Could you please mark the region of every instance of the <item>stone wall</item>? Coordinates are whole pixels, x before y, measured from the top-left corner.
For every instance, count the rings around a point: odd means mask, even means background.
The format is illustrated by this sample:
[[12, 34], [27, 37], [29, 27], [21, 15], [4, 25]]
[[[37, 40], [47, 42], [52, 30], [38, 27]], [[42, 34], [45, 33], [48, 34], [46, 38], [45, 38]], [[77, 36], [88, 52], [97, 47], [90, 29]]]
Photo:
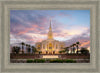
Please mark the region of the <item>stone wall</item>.
[[[42, 58], [43, 55], [47, 55], [45, 54], [40, 55], [38, 54], [10, 54], [10, 59], [37, 59]], [[60, 59], [90, 59], [90, 55], [88, 54], [89, 55], [77, 54], [59, 54], [61, 55], [57, 54], [55, 55], [58, 55]]]
[[89, 55], [77, 54], [79, 55], [75, 54], [68, 54], [66, 55], [60, 55], [60, 58], [63, 59], [90, 59], [90, 55], [88, 54]]

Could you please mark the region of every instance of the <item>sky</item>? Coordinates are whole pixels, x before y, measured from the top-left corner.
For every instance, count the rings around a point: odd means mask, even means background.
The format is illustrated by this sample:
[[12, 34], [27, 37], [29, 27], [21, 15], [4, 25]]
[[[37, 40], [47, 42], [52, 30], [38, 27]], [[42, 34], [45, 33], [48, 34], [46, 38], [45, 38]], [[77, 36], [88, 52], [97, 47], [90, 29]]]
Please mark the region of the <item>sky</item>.
[[49, 30], [50, 20], [51, 18], [51, 23], [53, 34], [54, 39], [57, 40], [65, 42], [66, 46], [68, 46], [75, 43], [75, 42], [79, 41], [81, 43], [81, 47], [85, 47], [90, 48], [90, 10], [11, 10], [10, 13], [10, 42], [11, 46], [13, 44], [22, 43], [20, 42], [25, 42], [26, 44], [35, 45], [36, 42], [41, 42], [42, 40], [46, 40], [47, 38], [47, 34]]

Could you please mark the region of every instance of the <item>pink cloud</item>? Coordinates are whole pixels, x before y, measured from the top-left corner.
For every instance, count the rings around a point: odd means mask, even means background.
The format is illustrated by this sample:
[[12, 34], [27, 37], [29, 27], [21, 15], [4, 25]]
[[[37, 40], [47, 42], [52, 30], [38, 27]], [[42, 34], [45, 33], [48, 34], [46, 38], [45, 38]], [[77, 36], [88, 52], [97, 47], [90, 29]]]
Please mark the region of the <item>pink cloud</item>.
[[90, 47], [90, 41], [86, 41], [88, 42], [81, 42], [81, 47]]
[[30, 31], [39, 31], [36, 29], [40, 27], [37, 25], [32, 25], [32, 27], [31, 28], [27, 28], [22, 31], [19, 31], [17, 35], [25, 34], [26, 33]]

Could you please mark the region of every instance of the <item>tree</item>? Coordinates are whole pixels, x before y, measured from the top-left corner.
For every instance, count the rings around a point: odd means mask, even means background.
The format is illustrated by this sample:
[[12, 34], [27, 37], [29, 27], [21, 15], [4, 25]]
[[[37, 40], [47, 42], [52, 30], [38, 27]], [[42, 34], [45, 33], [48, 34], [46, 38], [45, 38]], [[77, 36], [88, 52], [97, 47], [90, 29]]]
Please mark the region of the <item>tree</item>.
[[15, 52], [16, 47], [14, 45], [12, 48], [12, 53], [16, 53]]
[[72, 47], [74, 46], [70, 45], [71, 53], [72, 55], [73, 49]]
[[28, 44], [26, 44], [26, 51], [28, 54]]
[[69, 47], [65, 47], [64, 50], [65, 48], [66, 53], [69, 53]]
[[31, 51], [30, 45], [28, 45], [28, 53], [32, 52]]
[[76, 42], [77, 53], [78, 55], [78, 51], [80, 43], [81, 42]]
[[13, 48], [13, 53], [19, 54], [20, 48], [21, 47], [15, 46]]
[[36, 49], [33, 45], [32, 48], [32, 53], [34, 53], [35, 55]]
[[59, 51], [60, 55], [62, 52], [63, 51]]
[[22, 55], [24, 52], [24, 47], [25, 43], [23, 42], [21, 43], [22, 47]]
[[16, 47], [16, 54], [19, 54], [20, 50], [20, 47]]
[[62, 53], [65, 53], [65, 50], [63, 50], [59, 51], [60, 55]]
[[41, 52], [43, 51], [39, 51], [39, 54], [43, 53]]
[[74, 44], [72, 45], [73, 49], [72, 48], [73, 52], [74, 54], [75, 52], [75, 48], [76, 44]]
[[89, 54], [89, 50], [87, 48], [83, 47], [82, 47], [80, 51], [82, 55], [83, 54]]

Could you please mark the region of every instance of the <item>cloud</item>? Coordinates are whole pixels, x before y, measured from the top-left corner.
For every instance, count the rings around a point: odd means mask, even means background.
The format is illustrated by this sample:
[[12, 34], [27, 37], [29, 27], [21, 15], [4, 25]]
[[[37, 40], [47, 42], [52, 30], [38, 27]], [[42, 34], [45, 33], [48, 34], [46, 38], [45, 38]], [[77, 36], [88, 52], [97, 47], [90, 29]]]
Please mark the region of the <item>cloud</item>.
[[[83, 42], [82, 43], [83, 45], [90, 44], [88, 43], [89, 39], [89, 35], [90, 31], [89, 27], [85, 26], [81, 26], [80, 24], [76, 24], [71, 20], [76, 19], [73, 16], [73, 14], [68, 13], [62, 10], [63, 11], [57, 10], [46, 10], [48, 11], [42, 10], [12, 10], [10, 14], [10, 35], [11, 33], [10, 39], [11, 37], [11, 43], [17, 43], [24, 41], [25, 43], [34, 44], [37, 42], [39, 42], [46, 39], [47, 37], [48, 30], [50, 23], [50, 18], [52, 18], [52, 27], [53, 35], [56, 40], [62, 41], [66, 41], [67, 46], [68, 45], [73, 43], [77, 41]], [[85, 23], [84, 25], [86, 25]], [[16, 39], [16, 42], [15, 41]]]
[[[88, 32], [88, 33], [83, 32], [85, 33], [83, 33], [79, 35], [77, 35], [70, 39], [65, 41], [67, 47], [68, 46], [69, 46], [79, 41], [81, 45], [80, 44], [80, 48], [83, 47], [89, 48], [90, 46], [90, 35], [88, 35], [89, 33], [88, 30], [86, 32]], [[85, 34], [85, 37], [84, 35]]]

